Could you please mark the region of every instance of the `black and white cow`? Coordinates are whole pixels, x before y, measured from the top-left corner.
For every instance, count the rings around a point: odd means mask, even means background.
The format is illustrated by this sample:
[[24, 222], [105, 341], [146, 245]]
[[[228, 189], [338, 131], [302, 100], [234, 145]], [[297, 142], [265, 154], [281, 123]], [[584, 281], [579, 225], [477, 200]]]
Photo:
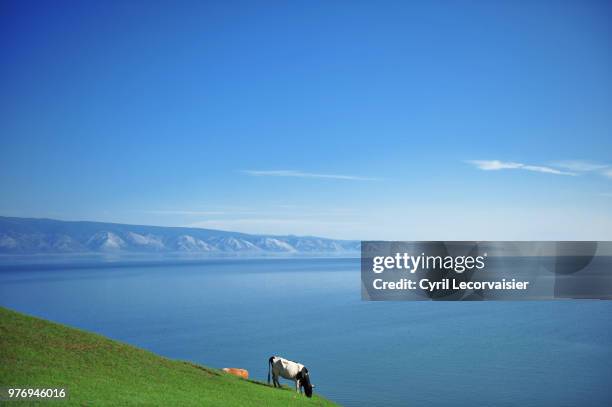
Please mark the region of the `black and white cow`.
[[280, 387], [279, 376], [289, 380], [293, 380], [295, 383], [296, 391], [302, 392], [303, 389], [307, 397], [312, 397], [313, 390], [314, 386], [311, 384], [308, 370], [304, 365], [276, 356], [269, 357], [268, 385], [270, 382], [270, 371], [272, 372], [272, 376], [274, 387]]

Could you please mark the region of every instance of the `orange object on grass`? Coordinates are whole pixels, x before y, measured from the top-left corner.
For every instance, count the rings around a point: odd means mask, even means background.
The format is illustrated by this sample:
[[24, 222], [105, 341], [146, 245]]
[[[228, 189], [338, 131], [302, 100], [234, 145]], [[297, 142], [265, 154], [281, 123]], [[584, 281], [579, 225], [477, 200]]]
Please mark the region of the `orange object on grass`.
[[240, 377], [244, 379], [248, 379], [249, 375], [248, 371], [246, 369], [234, 368], [222, 368], [223, 371], [236, 376]]

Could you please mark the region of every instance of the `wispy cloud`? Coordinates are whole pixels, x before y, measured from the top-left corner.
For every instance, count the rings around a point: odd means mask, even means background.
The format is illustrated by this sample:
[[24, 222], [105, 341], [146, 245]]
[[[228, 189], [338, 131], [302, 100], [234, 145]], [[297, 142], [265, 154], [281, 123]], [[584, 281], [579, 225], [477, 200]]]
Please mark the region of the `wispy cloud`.
[[582, 173], [596, 173], [603, 176], [608, 178], [612, 178], [612, 166], [608, 164], [605, 164], [588, 161], [578, 160], [571, 160], [569, 161], [563, 161], [555, 163], [554, 165], [562, 168]]
[[571, 171], [582, 172], [600, 171], [610, 167], [608, 165], [581, 160], [569, 160], [567, 161], [562, 161], [556, 162], [551, 164], [552, 166], [566, 169]]
[[313, 173], [296, 170], [244, 170], [243, 173], [252, 176], [258, 176], [262, 177], [266, 176], [273, 177], [286, 177], [309, 178], [332, 179], [358, 181], [373, 181], [378, 180], [378, 178], [349, 175], [331, 174]]
[[575, 176], [574, 172], [563, 171], [547, 166], [533, 165], [515, 162], [506, 162], [498, 160], [469, 160], [467, 162], [475, 166], [480, 170], [491, 171], [513, 169], [517, 169], [529, 171], [545, 173], [558, 175]]

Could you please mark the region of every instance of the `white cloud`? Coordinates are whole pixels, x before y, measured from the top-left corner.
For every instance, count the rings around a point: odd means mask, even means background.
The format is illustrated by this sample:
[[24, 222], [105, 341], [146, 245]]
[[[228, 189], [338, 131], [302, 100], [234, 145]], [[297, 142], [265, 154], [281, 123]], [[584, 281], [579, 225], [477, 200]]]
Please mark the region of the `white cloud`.
[[562, 171], [552, 168], [544, 166], [526, 165], [522, 165], [521, 169], [532, 171], [547, 173], [559, 175], [566, 175], [573, 176], [577, 175], [575, 173]]
[[509, 162], [504, 162], [497, 160], [471, 160], [467, 162], [474, 165], [478, 168], [482, 170], [493, 170], [510, 169], [514, 169], [519, 168], [523, 165], [519, 163]]
[[609, 167], [608, 165], [587, 161], [579, 160], [567, 160], [553, 163], [552, 166], [563, 168], [571, 171], [584, 172], [596, 171], [603, 170]]
[[293, 170], [244, 170], [243, 173], [252, 176], [262, 176], [285, 177], [312, 178], [335, 179], [341, 180], [372, 181], [377, 180], [377, 178], [348, 175], [330, 174], [312, 173]]
[[612, 178], [612, 169], [608, 169], [603, 171], [602, 170], [602, 174], [607, 177], [610, 178]]
[[562, 171], [547, 166], [531, 165], [515, 162], [507, 162], [496, 160], [470, 160], [467, 162], [475, 166], [479, 169], [487, 171], [510, 169], [516, 169], [559, 175], [575, 176], [576, 174], [572, 172]]

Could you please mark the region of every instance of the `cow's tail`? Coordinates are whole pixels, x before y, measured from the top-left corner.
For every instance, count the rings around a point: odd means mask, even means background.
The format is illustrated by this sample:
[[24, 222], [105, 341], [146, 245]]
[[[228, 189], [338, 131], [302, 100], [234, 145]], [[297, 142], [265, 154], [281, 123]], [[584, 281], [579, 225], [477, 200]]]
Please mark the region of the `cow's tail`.
[[268, 377], [267, 382], [268, 380], [268, 384], [270, 384], [270, 374], [274, 357], [275, 356], [271, 356], [269, 359], [268, 368]]

